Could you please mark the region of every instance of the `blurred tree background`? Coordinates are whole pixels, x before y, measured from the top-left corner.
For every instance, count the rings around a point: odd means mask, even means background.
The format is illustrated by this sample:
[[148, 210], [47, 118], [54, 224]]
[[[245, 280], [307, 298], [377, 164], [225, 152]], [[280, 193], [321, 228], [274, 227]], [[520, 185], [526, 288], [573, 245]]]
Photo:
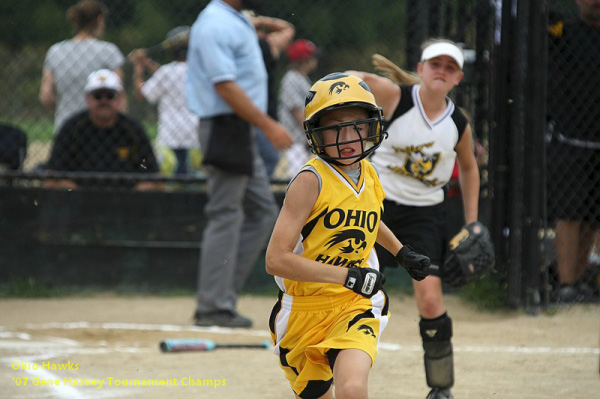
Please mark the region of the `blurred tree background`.
[[[424, 39], [431, 33], [466, 43], [472, 48], [476, 43], [476, 25], [488, 26], [492, 19], [477, 21], [475, 11], [476, 1], [429, 0], [424, 2], [373, 0], [288, 0], [284, 1], [265, 1], [261, 14], [285, 19], [296, 26], [296, 38], [309, 38], [322, 50], [319, 68], [310, 76], [314, 80], [330, 72], [351, 69], [372, 70], [370, 56], [379, 52], [404, 67], [414, 69], [415, 65], [407, 65], [407, 40], [412, 36], [406, 27], [411, 27], [414, 40]], [[71, 38], [75, 32], [66, 17], [67, 9], [77, 2], [72, 0], [5, 0], [0, 3], [0, 84], [5, 94], [0, 99], [0, 122], [16, 125], [27, 133], [30, 144], [25, 168], [30, 170], [37, 164], [45, 161], [46, 152], [37, 152], [36, 143], [49, 141], [52, 137], [53, 112], [39, 103], [38, 95], [45, 54], [52, 44]], [[162, 41], [169, 30], [179, 25], [191, 25], [209, 0], [105, 0], [109, 13], [104, 40], [115, 43], [126, 56], [134, 48], [149, 47]], [[134, 100], [130, 100], [130, 112], [145, 122], [151, 135], [155, 133], [156, 111], [154, 106]], [[131, 66], [128, 62], [125, 66], [125, 86], [131, 99]], [[424, 15], [430, 26], [408, 22], [412, 19], [410, 10], [417, 15]], [[284, 56], [278, 67], [278, 78], [282, 76], [287, 64]], [[472, 15], [460, 22], [458, 13], [467, 9]], [[490, 38], [486, 38], [478, 45], [488, 48], [491, 44]], [[161, 62], [170, 61], [164, 56], [156, 59]], [[444, 23], [430, 23], [439, 20]]]

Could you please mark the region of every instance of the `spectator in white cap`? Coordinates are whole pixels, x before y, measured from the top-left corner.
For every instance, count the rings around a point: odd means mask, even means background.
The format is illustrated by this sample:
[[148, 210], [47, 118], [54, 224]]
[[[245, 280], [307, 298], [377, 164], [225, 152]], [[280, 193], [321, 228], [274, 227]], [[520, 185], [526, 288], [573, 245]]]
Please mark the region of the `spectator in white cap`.
[[312, 156], [308, 148], [303, 127], [305, 102], [306, 96], [312, 85], [309, 75], [318, 67], [318, 49], [312, 41], [305, 39], [297, 39], [287, 49], [287, 55], [290, 65], [282, 78], [279, 93], [278, 112], [279, 120], [292, 134], [295, 143], [285, 152], [287, 164], [287, 178], [291, 178], [297, 174], [299, 170]]
[[[452, 320], [448, 315], [443, 300], [442, 288], [444, 255], [450, 237], [455, 233], [446, 229], [446, 209], [444, 187], [450, 180], [456, 159], [458, 163], [465, 224], [469, 224], [478, 220], [479, 172], [474, 153], [471, 127], [467, 118], [448, 96], [449, 92], [460, 83], [463, 77], [464, 54], [456, 44], [446, 40], [435, 39], [424, 43], [421, 59], [417, 66], [417, 73], [408, 73], [381, 56], [374, 56], [376, 67], [384, 72], [388, 77], [362, 72], [348, 71], [364, 80], [373, 92], [376, 102], [383, 110], [389, 135], [373, 155], [371, 162], [377, 167], [382, 185], [386, 195], [382, 220], [402, 242], [431, 259], [430, 275], [421, 281], [412, 281], [420, 319], [419, 328], [423, 344], [426, 381], [430, 388], [427, 399], [448, 399], [453, 397], [450, 390], [454, 383], [454, 365], [451, 338], [453, 334]], [[386, 257], [387, 251], [378, 251], [381, 270], [395, 262]]]
[[[86, 102], [88, 109], [77, 113], [65, 121], [55, 139], [50, 158], [46, 166], [46, 170], [72, 172], [95, 172], [114, 173], [116, 178], [121, 173], [158, 173], [158, 167], [151, 143], [141, 123], [130, 116], [119, 112], [119, 100], [123, 94], [123, 88], [120, 77], [111, 70], [101, 69], [91, 73], [88, 77], [84, 89]], [[48, 180], [45, 186], [68, 188], [96, 185], [100, 183], [90, 178], [77, 180]], [[160, 188], [160, 184], [124, 179], [113, 182], [120, 186], [134, 186], [139, 189], [151, 189]]]
[[117, 119], [119, 109], [118, 107], [119, 99], [123, 94], [123, 88], [120, 77], [114, 72], [106, 69], [101, 69], [91, 73], [88, 77], [84, 90], [86, 102], [92, 121], [98, 126], [102, 127], [114, 125]]

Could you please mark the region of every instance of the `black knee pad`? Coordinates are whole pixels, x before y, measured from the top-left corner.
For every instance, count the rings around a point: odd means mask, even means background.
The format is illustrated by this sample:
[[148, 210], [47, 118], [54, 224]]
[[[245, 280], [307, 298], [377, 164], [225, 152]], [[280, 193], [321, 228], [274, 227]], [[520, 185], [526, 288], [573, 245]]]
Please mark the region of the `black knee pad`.
[[423, 341], [425, 369], [427, 382], [428, 386], [438, 388], [447, 389], [453, 386], [454, 382], [453, 355], [453, 351], [451, 342], [452, 332], [452, 321], [445, 312], [442, 316], [434, 319], [428, 319], [422, 318], [419, 324], [420, 328], [420, 333]]

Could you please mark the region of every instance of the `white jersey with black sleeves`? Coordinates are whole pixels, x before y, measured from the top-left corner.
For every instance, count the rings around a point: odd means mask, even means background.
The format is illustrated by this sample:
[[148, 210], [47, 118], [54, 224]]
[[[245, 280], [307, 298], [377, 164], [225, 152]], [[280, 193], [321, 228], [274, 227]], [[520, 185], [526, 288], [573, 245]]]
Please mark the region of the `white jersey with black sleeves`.
[[443, 187], [450, 180], [456, 157], [455, 148], [467, 126], [467, 119], [448, 97], [446, 100], [447, 104], [446, 110], [435, 120], [429, 120], [424, 110], [419, 94], [420, 85], [401, 86], [401, 99], [390, 119], [385, 122], [389, 136], [376, 151], [371, 161], [379, 171], [380, 179], [386, 195], [386, 199], [400, 204], [414, 206], [428, 206], [441, 203], [444, 199]]

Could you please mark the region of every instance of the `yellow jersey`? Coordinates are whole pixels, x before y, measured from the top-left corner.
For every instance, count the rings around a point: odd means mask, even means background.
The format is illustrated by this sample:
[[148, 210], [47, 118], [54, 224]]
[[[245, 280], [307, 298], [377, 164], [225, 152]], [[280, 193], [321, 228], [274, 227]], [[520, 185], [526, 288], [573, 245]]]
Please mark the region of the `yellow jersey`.
[[[309, 217], [303, 228], [294, 252], [306, 258], [322, 263], [340, 267], [358, 267], [380, 269], [374, 249], [383, 210], [383, 200], [385, 195], [375, 168], [366, 160], [360, 160], [360, 172], [357, 184], [340, 168], [316, 157], [305, 164], [300, 173], [308, 169], [317, 173], [321, 185], [318, 197]], [[336, 295], [349, 291], [340, 284], [307, 282], [301, 282], [275, 277], [277, 284], [283, 292], [293, 296], [325, 296]]]

